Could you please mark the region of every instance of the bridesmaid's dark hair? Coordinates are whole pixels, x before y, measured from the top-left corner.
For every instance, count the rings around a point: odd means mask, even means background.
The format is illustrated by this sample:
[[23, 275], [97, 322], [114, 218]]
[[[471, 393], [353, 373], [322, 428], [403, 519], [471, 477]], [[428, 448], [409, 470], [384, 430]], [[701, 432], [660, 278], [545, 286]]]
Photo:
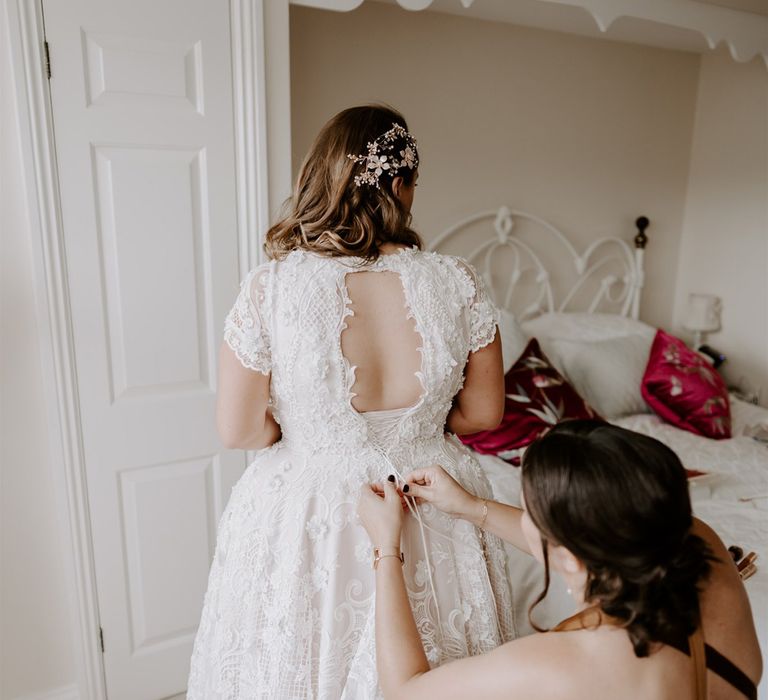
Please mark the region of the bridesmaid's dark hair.
[[638, 657], [647, 656], [654, 641], [685, 639], [700, 623], [698, 596], [714, 557], [703, 539], [691, 533], [693, 522], [686, 473], [678, 457], [670, 448], [650, 437], [600, 421], [580, 420], [562, 422], [528, 448], [522, 461], [522, 487], [528, 515], [541, 533], [545, 565], [545, 588], [529, 610], [529, 618], [535, 606], [545, 598], [549, 584], [548, 543], [564, 546], [587, 567], [585, 602], [599, 605], [603, 612], [623, 622]]

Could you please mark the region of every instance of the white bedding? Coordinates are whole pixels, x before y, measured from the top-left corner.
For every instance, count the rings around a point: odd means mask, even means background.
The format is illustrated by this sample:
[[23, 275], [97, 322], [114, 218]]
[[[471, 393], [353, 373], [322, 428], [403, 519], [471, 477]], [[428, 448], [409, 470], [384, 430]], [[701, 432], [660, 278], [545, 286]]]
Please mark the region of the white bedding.
[[[733, 399], [732, 403], [733, 439], [717, 441], [701, 437], [664, 423], [657, 416], [645, 414], [629, 416], [611, 422], [656, 438], [675, 450], [687, 468], [707, 472], [709, 476], [691, 482], [691, 494], [695, 514], [710, 525], [720, 536], [727, 546], [737, 543], [745, 552], [754, 551], [758, 554], [757, 573], [745, 582], [751, 603], [766, 668], [768, 669], [768, 446], [743, 435], [746, 426], [762, 423], [768, 424], [768, 410]], [[521, 634], [533, 632], [527, 620], [527, 609], [543, 587], [543, 568], [532, 559], [509, 546], [509, 573], [514, 595], [517, 627]], [[495, 498], [506, 503], [519, 505], [520, 473], [518, 469], [495, 457], [478, 455], [492, 485]], [[537, 609], [536, 620], [540, 625], [550, 626], [573, 612], [572, 601], [559, 582], [551, 590], [546, 600]], [[759, 698], [768, 698], [768, 680], [764, 679], [759, 686]], [[744, 502], [742, 498], [755, 499]]]

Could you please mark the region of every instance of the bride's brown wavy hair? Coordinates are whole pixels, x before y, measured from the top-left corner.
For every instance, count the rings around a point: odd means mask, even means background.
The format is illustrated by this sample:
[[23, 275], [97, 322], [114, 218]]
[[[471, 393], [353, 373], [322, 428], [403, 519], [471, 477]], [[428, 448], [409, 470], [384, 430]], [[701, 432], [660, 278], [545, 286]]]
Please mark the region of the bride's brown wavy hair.
[[686, 473], [677, 455], [660, 441], [623, 428], [594, 420], [563, 421], [527, 449], [522, 463], [522, 487], [528, 515], [540, 531], [544, 553], [545, 587], [528, 613], [546, 596], [550, 577], [546, 543], [563, 545], [587, 567], [585, 602], [598, 605], [605, 614], [622, 621], [638, 657], [647, 656], [656, 642], [685, 639], [700, 625], [699, 592], [715, 558], [704, 540], [691, 532], [693, 521]]
[[[348, 154], [358, 155], [367, 152], [367, 145], [398, 124], [407, 130], [407, 123], [399, 112], [385, 105], [366, 105], [346, 109], [334, 116], [323, 126], [303, 162], [292, 195], [285, 204], [285, 215], [266, 233], [265, 250], [271, 259], [281, 259], [294, 249], [302, 249], [326, 256], [356, 256], [374, 261], [379, 255], [379, 246], [388, 242], [422, 247], [421, 238], [411, 227], [411, 216], [392, 191], [393, 177], [385, 171], [380, 178], [380, 188], [364, 184], [357, 187], [353, 178], [362, 171], [362, 166], [348, 158]], [[397, 173], [408, 187], [413, 184], [416, 169], [402, 168]]]

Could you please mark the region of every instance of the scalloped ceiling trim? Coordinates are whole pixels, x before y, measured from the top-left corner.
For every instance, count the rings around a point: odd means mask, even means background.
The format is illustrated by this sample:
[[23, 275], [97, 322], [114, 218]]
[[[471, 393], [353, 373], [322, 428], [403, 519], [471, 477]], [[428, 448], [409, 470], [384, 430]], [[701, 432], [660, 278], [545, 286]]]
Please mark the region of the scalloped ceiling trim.
[[293, 4], [320, 9], [336, 11], [350, 11], [355, 9], [362, 4], [365, 0], [289, 0], [289, 4]]
[[[418, 11], [426, 9], [430, 5], [432, 4], [433, 0], [397, 0], [400, 5], [406, 9], [414, 11]], [[465, 8], [470, 6], [461, 1]], [[474, 0], [470, 0], [470, 4]]]
[[699, 3], [694, 0], [645, 0], [641, 2], [634, 0], [540, 0], [538, 1], [569, 5], [586, 9], [592, 16], [600, 30], [605, 33], [618, 18], [625, 17], [642, 19], [696, 31], [704, 37], [710, 49], [715, 49], [721, 42], [726, 44], [734, 60], [742, 62], [749, 61], [759, 54], [768, 68], [768, 17], [758, 16], [754, 14], [719, 6]]
[[[695, 31], [704, 37], [711, 50], [724, 43], [728, 48], [733, 59], [740, 62], [747, 62], [759, 54], [768, 69], [768, 17], [716, 5], [701, 3], [694, 0], [538, 0], [542, 2], [579, 7], [589, 12], [601, 32], [607, 33], [613, 23], [621, 17], [635, 18]], [[350, 11], [360, 6], [365, 0], [289, 0], [294, 4], [339, 11]], [[397, 0], [400, 6], [411, 11], [426, 10], [434, 0]], [[459, 0], [464, 9], [470, 9], [475, 0]]]

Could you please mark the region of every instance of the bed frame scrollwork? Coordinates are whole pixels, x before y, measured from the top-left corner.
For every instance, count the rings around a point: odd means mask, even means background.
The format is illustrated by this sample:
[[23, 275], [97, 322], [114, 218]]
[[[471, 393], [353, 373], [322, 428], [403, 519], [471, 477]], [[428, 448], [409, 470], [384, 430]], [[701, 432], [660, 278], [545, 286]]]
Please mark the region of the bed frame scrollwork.
[[[548, 222], [534, 215], [503, 206], [496, 210], [485, 211], [468, 217], [449, 227], [430, 243], [429, 250], [448, 252], [452, 243], [463, 236], [474, 247], [464, 256], [484, 278], [498, 305], [516, 313], [520, 321], [546, 312], [563, 311], [611, 312], [637, 319], [644, 282], [644, 252], [648, 239], [645, 232], [650, 223], [643, 215], [636, 219], [637, 232], [633, 246], [622, 238], [609, 236], [591, 241], [581, 253], [564, 233]], [[557, 278], [551, 270], [553, 261], [559, 264]], [[543, 251], [546, 247], [550, 256], [548, 265]], [[520, 297], [526, 298], [522, 309], [517, 302]], [[526, 228], [527, 236], [517, 235], [521, 228]], [[524, 285], [528, 294], [521, 294]]]

